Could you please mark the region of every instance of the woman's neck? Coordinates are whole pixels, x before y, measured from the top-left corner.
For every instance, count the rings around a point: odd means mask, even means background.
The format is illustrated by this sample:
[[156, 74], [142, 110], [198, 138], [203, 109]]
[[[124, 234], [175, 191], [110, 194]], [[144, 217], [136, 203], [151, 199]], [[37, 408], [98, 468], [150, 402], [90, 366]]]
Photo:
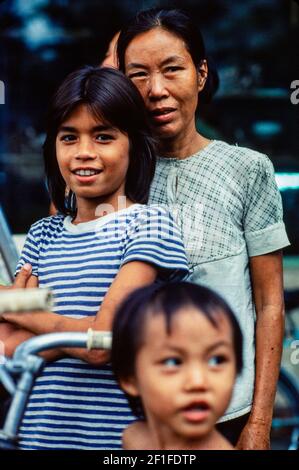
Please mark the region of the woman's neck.
[[211, 141], [200, 134], [196, 131], [193, 132], [187, 133], [182, 136], [177, 136], [172, 138], [164, 139], [159, 138], [158, 148], [158, 152], [160, 156], [171, 158], [185, 159], [206, 147]]

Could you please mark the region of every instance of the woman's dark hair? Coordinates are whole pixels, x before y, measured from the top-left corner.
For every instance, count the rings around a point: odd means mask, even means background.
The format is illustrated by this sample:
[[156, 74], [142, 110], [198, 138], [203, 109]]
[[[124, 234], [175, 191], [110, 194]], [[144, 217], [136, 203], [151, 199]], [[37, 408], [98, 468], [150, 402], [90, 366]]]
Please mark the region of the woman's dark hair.
[[[167, 333], [171, 333], [172, 320], [179, 310], [192, 306], [199, 310], [200, 314], [204, 315], [216, 329], [218, 327], [220, 318], [224, 315], [228, 320], [231, 326], [233, 334], [233, 342], [237, 374], [241, 373], [243, 366], [243, 337], [238, 323], [230, 307], [218, 294], [206, 287], [187, 282], [176, 282], [162, 285], [154, 284], [140, 288], [131, 293], [118, 309], [113, 324], [113, 336], [111, 356], [112, 368], [118, 381], [134, 376], [136, 359], [137, 354], [143, 343], [144, 337], [145, 325], [149, 315], [161, 314], [165, 317]], [[140, 418], [144, 418], [144, 413], [140, 397], [134, 397], [127, 394], [128, 401], [134, 414]]]
[[194, 65], [198, 70], [203, 60], [207, 60], [209, 72], [204, 88], [200, 93], [200, 103], [208, 103], [216, 92], [219, 85], [219, 77], [214, 65], [207, 57], [203, 38], [201, 32], [195, 25], [192, 19], [187, 13], [180, 9], [168, 9], [155, 8], [139, 12], [131, 22], [122, 29], [117, 44], [117, 53], [119, 64], [119, 69], [125, 72], [125, 56], [126, 50], [131, 41], [137, 36], [150, 30], [159, 27], [164, 29], [183, 39], [184, 43], [192, 58]]
[[54, 96], [48, 112], [47, 134], [43, 149], [47, 182], [50, 195], [57, 209], [65, 215], [69, 214], [73, 216], [76, 214], [76, 202], [75, 195], [70, 191], [67, 198], [65, 196], [66, 184], [59, 170], [56, 154], [56, 138], [60, 126], [75, 109], [79, 105], [85, 105], [93, 116], [117, 128], [122, 132], [127, 133], [130, 143], [128, 172], [126, 177], [125, 192], [126, 196], [134, 202], [141, 203], [147, 203], [150, 185], [155, 171], [155, 151], [152, 137], [150, 133], [143, 101], [137, 89], [124, 74], [115, 69], [84, 66], [67, 76]]

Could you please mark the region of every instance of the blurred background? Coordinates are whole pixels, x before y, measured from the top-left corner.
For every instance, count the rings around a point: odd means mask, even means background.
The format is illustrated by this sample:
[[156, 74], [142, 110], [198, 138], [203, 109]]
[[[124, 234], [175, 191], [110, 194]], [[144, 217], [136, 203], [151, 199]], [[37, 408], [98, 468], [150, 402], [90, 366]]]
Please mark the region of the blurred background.
[[133, 0], [0, 0], [0, 80], [5, 84], [5, 104], [0, 105], [0, 199], [14, 233], [25, 233], [33, 221], [48, 214], [48, 198], [44, 181], [41, 148], [44, 137], [44, 124], [45, 112], [50, 96], [66, 74], [83, 64], [99, 64], [103, 59], [111, 37], [124, 23], [140, 9], [155, 6], [179, 6], [189, 10], [203, 32], [209, 54], [214, 61], [220, 75], [220, 86], [213, 103], [201, 111], [197, 125], [203, 134], [253, 148], [268, 154], [274, 163], [285, 209], [285, 219], [292, 244], [285, 250], [286, 255], [299, 255], [299, 145], [297, 135], [299, 107], [291, 103], [291, 83], [299, 77], [299, 11], [298, 2], [291, 0], [250, 0], [239, 2], [232, 0], [196, 0], [170, 1]]
[[214, 61], [220, 75], [220, 87], [212, 105], [202, 110], [198, 124], [203, 134], [254, 148], [269, 155], [274, 164], [285, 207], [285, 218], [292, 244], [285, 253], [299, 255], [299, 147], [297, 135], [299, 107], [290, 102], [291, 82], [299, 78], [298, 60], [299, 40], [299, 6], [294, 0], [251, 0], [239, 2], [231, 0], [137, 1], [121, 0], [1, 0], [0, 5], [0, 80], [5, 84], [5, 104], [0, 106], [0, 199], [14, 233], [26, 232], [33, 221], [47, 214], [48, 198], [44, 182], [41, 148], [44, 137], [44, 115], [50, 96], [66, 74], [83, 64], [99, 64], [103, 59], [109, 42], [114, 33], [139, 9], [155, 6], [182, 6], [190, 11], [203, 32], [208, 52]]
[[[0, 201], [14, 234], [25, 234], [34, 221], [48, 215], [49, 203], [44, 178], [41, 148], [44, 138], [45, 111], [50, 97], [63, 78], [71, 71], [84, 64], [101, 64], [110, 40], [126, 21], [139, 10], [155, 6], [178, 6], [189, 10], [203, 32], [208, 52], [215, 64], [220, 78], [220, 86], [212, 104], [201, 109], [197, 124], [202, 133], [208, 137], [226, 140], [230, 143], [250, 147], [267, 154], [272, 160], [283, 201], [286, 226], [291, 243], [284, 255], [285, 285], [287, 290], [299, 289], [299, 141], [298, 137], [299, 105], [291, 102], [291, 83], [297, 80], [298, 92], [296, 96], [299, 102], [299, 11], [298, 0], [195, 0], [171, 1], [129, 0], [0, 0], [0, 110]], [[285, 343], [283, 365], [295, 376], [299, 377], [299, 364], [291, 360], [292, 342]], [[292, 336], [299, 324], [298, 298], [293, 296], [287, 308], [295, 312]]]

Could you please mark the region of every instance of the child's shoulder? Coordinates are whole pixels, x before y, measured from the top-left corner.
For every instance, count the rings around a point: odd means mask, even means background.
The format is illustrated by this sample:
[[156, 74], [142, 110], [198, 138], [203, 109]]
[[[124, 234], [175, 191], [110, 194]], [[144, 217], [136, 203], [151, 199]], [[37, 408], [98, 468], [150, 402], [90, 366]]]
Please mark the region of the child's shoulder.
[[147, 203], [149, 204], [134, 204], [131, 208], [130, 212], [135, 215], [144, 212], [144, 213], [155, 214], [169, 214], [169, 205], [165, 204]]
[[61, 214], [57, 214], [55, 215], [46, 217], [39, 220], [32, 224], [30, 231], [34, 233], [35, 234], [46, 231], [51, 231], [51, 232], [55, 231], [58, 227], [63, 226], [63, 222], [65, 218], [65, 216]]
[[219, 431], [215, 430], [214, 431], [208, 442], [205, 443], [204, 447], [200, 447], [199, 450], [203, 449], [206, 450], [235, 450], [235, 449], [232, 445]]
[[158, 220], [162, 222], [165, 221], [169, 222], [169, 219], [173, 220], [173, 217], [171, 213], [168, 205], [164, 204], [139, 204], [135, 206], [133, 212], [131, 210], [132, 218], [136, 220]]
[[233, 446], [223, 435], [219, 434], [219, 437], [217, 441], [218, 445], [217, 446], [217, 450], [235, 450], [235, 448]]
[[122, 438], [122, 445], [123, 449], [128, 450], [149, 450], [153, 448], [151, 445], [150, 435], [147, 423], [144, 421], [135, 421], [126, 428], [123, 433]]

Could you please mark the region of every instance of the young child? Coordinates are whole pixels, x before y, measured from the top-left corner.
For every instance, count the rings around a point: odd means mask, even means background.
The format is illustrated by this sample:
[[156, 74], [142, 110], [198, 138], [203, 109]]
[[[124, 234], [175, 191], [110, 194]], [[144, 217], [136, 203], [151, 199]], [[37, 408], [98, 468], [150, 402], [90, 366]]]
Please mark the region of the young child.
[[[168, 212], [162, 208], [146, 205], [155, 165], [154, 151], [148, 128], [142, 99], [133, 84], [119, 71], [106, 68], [95, 68], [87, 66], [69, 75], [56, 93], [50, 110], [47, 135], [44, 147], [45, 166], [51, 198], [60, 213], [36, 222], [29, 231], [19, 266], [30, 263], [33, 276], [38, 277], [39, 287], [49, 287], [53, 290], [56, 301], [54, 312], [28, 312], [3, 315], [6, 321], [20, 329], [6, 339], [6, 351], [12, 353], [17, 344], [27, 335], [63, 331], [85, 331], [90, 327], [99, 330], [110, 330], [115, 310], [128, 293], [138, 287], [185, 276], [188, 272], [185, 255], [179, 232]], [[48, 363], [36, 383], [26, 411], [21, 430], [21, 448], [26, 449], [120, 449], [122, 431], [133, 419], [127, 400], [113, 377], [107, 352], [67, 349], [54, 352], [51, 357], [55, 361]]]
[[113, 342], [111, 356], [112, 367], [119, 383], [128, 396], [132, 410], [141, 420], [130, 425], [123, 434], [123, 448], [128, 449], [172, 449], [233, 449], [231, 445], [215, 428], [216, 422], [224, 413], [229, 404], [236, 375], [242, 371], [242, 334], [234, 315], [224, 300], [208, 288], [185, 282], [159, 286], [149, 286], [138, 289], [123, 303], [116, 315], [113, 327]]

